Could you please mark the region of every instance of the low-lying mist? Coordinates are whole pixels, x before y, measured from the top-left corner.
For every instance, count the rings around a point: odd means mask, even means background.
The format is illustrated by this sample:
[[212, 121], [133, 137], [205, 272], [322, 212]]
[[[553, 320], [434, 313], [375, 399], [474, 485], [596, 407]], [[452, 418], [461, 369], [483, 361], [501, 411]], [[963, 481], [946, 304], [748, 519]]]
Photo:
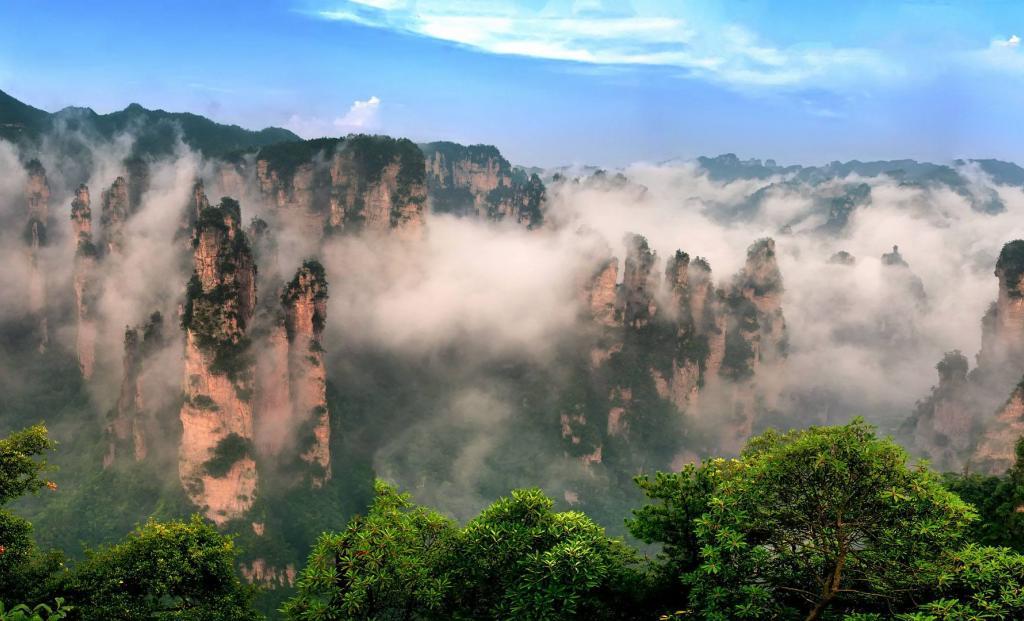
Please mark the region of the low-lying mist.
[[[859, 414], [890, 432], [935, 382], [934, 367], [945, 351], [958, 349], [972, 355], [980, 346], [980, 317], [996, 295], [995, 258], [1004, 242], [1024, 236], [1024, 190], [996, 185], [979, 170], [970, 170], [972, 182], [998, 194], [1007, 208], [997, 215], [976, 211], [967, 199], [951, 190], [906, 185], [891, 177], [847, 178], [815, 185], [785, 183], [786, 177], [716, 183], [694, 162], [630, 165], [622, 174], [550, 181], [545, 226], [531, 232], [513, 224], [429, 214], [422, 240], [368, 234], [335, 236], [320, 244], [306, 234], [306, 223], [292, 221], [252, 191], [241, 195], [243, 222], [257, 216], [267, 221], [276, 240], [274, 256], [257, 256], [261, 286], [273, 289], [313, 255], [325, 265], [330, 292], [325, 339], [328, 379], [341, 396], [338, 433], [359, 436], [379, 473], [413, 489], [418, 497], [458, 516], [470, 515], [502, 490], [495, 481], [529, 472], [544, 479], [513, 481], [560, 491], [587, 474], [579, 461], [542, 452], [559, 446], [559, 421], [542, 394], [568, 382], [567, 355], [593, 330], [580, 305], [580, 288], [609, 255], [624, 259], [626, 233], [644, 234], [659, 257], [658, 273], [677, 249], [708, 259], [716, 282], [724, 286], [743, 265], [750, 243], [772, 236], [785, 286], [782, 305], [789, 333], [789, 357], [780, 374], [766, 379], [780, 395], [777, 425], [838, 422]], [[76, 422], [99, 425], [119, 396], [124, 331], [158, 311], [163, 315], [167, 346], [154, 359], [167, 404], [180, 397], [182, 336], [177, 317], [191, 269], [188, 241], [178, 235], [195, 180], [204, 179], [211, 202], [240, 190], [219, 177], [217, 165], [179, 144], [172, 156], [149, 163], [147, 190], [125, 227], [125, 248], [97, 263], [97, 371], [88, 385], [96, 419]], [[132, 136], [90, 146], [88, 176], [49, 151], [23, 155], [0, 141], [0, 254], [6, 267], [0, 271], [0, 322], [18, 321], [28, 311], [24, 294], [30, 258], [21, 233], [26, 219], [24, 160], [37, 156], [46, 168], [50, 187], [48, 240], [36, 259], [45, 274], [51, 346], [74, 351], [76, 327], [72, 284], [75, 248], [69, 215], [75, 187], [86, 182], [92, 194], [94, 236], [102, 235], [101, 195], [124, 170]], [[870, 201], [855, 208], [840, 230], [824, 227], [829, 215], [817, 198], [860, 182], [870, 187]], [[33, 382], [5, 356], [4, 383]], [[895, 246], [910, 268], [883, 265], [882, 256]], [[747, 198], [772, 183], [776, 183], [753, 208]], [[853, 264], [829, 261], [840, 250], [855, 257]], [[259, 297], [280, 295], [277, 290], [259, 290]], [[550, 437], [536, 431], [547, 423]]]

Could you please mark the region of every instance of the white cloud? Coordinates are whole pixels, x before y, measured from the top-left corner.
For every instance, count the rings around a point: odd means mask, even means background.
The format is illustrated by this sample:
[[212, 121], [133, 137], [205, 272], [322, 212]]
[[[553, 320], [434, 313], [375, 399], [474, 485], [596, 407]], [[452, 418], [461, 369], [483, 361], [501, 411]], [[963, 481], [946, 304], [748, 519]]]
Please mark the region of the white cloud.
[[379, 114], [381, 99], [376, 96], [372, 96], [366, 100], [358, 100], [354, 101], [347, 112], [342, 116], [337, 117], [332, 120], [318, 117], [305, 117], [297, 114], [291, 116], [283, 126], [304, 138], [312, 138], [367, 131], [378, 126]]
[[884, 79], [904, 75], [903, 67], [868, 48], [836, 48], [826, 45], [778, 47], [762, 41], [755, 33], [735, 24], [697, 24], [661, 11], [607, 12], [597, 2], [577, 2], [567, 8], [552, 2], [539, 11], [532, 11], [504, 2], [471, 4], [454, 0], [421, 0], [412, 7], [394, 0], [351, 0], [315, 13], [319, 18], [393, 30], [460, 44], [485, 52], [600, 65], [659, 66], [685, 70], [686, 75], [708, 79], [738, 87], [798, 87], [813, 83], [818, 89], [871, 78]]
[[349, 110], [345, 115], [334, 120], [333, 124], [336, 128], [344, 130], [361, 130], [375, 125], [377, 120], [381, 100], [377, 96], [372, 96], [364, 101], [356, 100], [351, 106]]
[[1006, 39], [998, 38], [991, 40], [987, 48], [970, 52], [966, 55], [968, 64], [992, 70], [1017, 74], [1024, 73], [1024, 55], [1019, 49], [1021, 41], [1019, 35], [1012, 35]]
[[1004, 40], [1000, 40], [998, 39], [993, 41], [992, 45], [996, 47], [1004, 47], [1015, 48], [1019, 46], [1020, 42], [1020, 37], [1016, 35], [1011, 35], [1008, 39]]

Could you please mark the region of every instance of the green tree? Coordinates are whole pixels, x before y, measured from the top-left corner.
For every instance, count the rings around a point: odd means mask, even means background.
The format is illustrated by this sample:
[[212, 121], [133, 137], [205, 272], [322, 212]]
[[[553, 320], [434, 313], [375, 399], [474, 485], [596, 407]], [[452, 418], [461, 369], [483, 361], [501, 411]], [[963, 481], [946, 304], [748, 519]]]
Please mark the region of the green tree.
[[55, 488], [53, 483], [41, 477], [49, 469], [43, 455], [55, 446], [43, 425], [37, 425], [12, 434], [0, 440], [0, 601], [33, 601], [38, 598], [46, 580], [61, 564], [61, 557], [57, 554], [42, 554], [37, 550], [32, 534], [32, 525], [26, 520], [15, 515], [2, 506], [21, 496], [34, 493], [47, 486]]
[[943, 556], [956, 548], [967, 525], [975, 516], [971, 507], [945, 489], [926, 467], [907, 468], [907, 454], [889, 439], [878, 439], [872, 427], [859, 420], [842, 427], [817, 427], [782, 434], [770, 431], [752, 439], [738, 460], [712, 462], [716, 484], [707, 512], [696, 521], [696, 534], [701, 546], [701, 564], [694, 574], [691, 602], [708, 620], [802, 616], [808, 620], [820, 619], [827, 610], [871, 610], [903, 605], [911, 595], [940, 579]]
[[639, 476], [634, 480], [649, 499], [656, 501], [633, 511], [634, 517], [625, 523], [633, 536], [647, 544], [658, 543], [662, 548], [652, 568], [653, 582], [651, 595], [658, 609], [666, 610], [682, 607], [686, 601], [683, 581], [700, 563], [700, 545], [695, 530], [695, 521], [708, 511], [708, 503], [714, 489], [713, 469], [688, 463], [677, 473], [657, 472], [653, 478], [647, 475]]
[[71, 616], [87, 620], [132, 620], [136, 619], [234, 621], [260, 618], [251, 607], [254, 590], [240, 582], [235, 567], [237, 551], [231, 539], [222, 535], [197, 515], [188, 521], [158, 522], [150, 520], [120, 543], [91, 551], [88, 557], [64, 578], [58, 589], [77, 606]]
[[607, 537], [603, 529], [580, 512], [553, 512], [551, 500], [539, 489], [520, 489], [494, 503], [466, 525], [461, 536], [459, 576], [465, 581], [458, 593], [462, 618], [569, 619], [625, 619], [641, 612], [637, 607], [643, 584], [636, 569], [636, 554], [618, 540]]
[[283, 611], [289, 618], [307, 621], [330, 621], [346, 619], [407, 619], [444, 618], [453, 585], [450, 573], [458, 528], [454, 522], [435, 512], [412, 504], [408, 495], [381, 481], [375, 483], [376, 497], [366, 516], [353, 518], [342, 533], [325, 533], [319, 538], [297, 583], [299, 593], [285, 604]]
[[977, 508], [980, 518], [969, 528], [969, 537], [979, 544], [1010, 547], [1018, 552], [1024, 552], [1024, 436], [1017, 442], [1015, 464], [1002, 476], [991, 476], [976, 474], [946, 474], [943, 479], [946, 487]]
[[47, 429], [42, 425], [36, 425], [29, 428], [12, 434], [8, 437], [0, 440], [0, 507], [14, 499], [27, 494], [34, 493], [50, 483], [39, 476], [48, 469], [47, 462], [39, 457], [55, 447], [55, 443], [49, 439]]
[[580, 512], [553, 513], [553, 502], [537, 489], [517, 490], [493, 504], [463, 528], [431, 510], [416, 506], [392, 487], [378, 481], [376, 499], [366, 517], [353, 519], [343, 533], [322, 535], [298, 581], [298, 594], [282, 608], [289, 618], [305, 620], [380, 619], [470, 619], [493, 618], [540, 619], [626, 619], [639, 612], [640, 575], [635, 569], [635, 554], [621, 542], [607, 537], [603, 530]]

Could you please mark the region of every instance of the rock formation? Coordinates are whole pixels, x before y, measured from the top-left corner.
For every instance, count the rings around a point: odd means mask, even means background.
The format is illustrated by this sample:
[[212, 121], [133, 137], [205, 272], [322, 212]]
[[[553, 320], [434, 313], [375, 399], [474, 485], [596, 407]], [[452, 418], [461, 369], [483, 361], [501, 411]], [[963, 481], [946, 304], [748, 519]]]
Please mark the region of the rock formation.
[[930, 458], [937, 467], [950, 470], [966, 469], [1000, 475], [1014, 462], [1014, 447], [1024, 428], [1024, 392], [1019, 383], [1024, 372], [1024, 292], [1020, 280], [1024, 267], [1024, 240], [1015, 240], [1004, 245], [996, 262], [995, 274], [998, 279], [998, 297], [982, 319], [982, 344], [975, 369], [969, 372], [967, 359], [958, 352], [948, 352], [938, 366], [939, 384], [927, 399], [919, 403], [914, 413], [903, 426], [902, 431], [918, 454]]
[[26, 167], [28, 175], [25, 192], [27, 201], [27, 220], [23, 235], [24, 241], [27, 247], [29, 266], [27, 300], [29, 313], [37, 318], [39, 351], [44, 351], [48, 344], [48, 333], [46, 313], [46, 293], [45, 270], [41, 263], [40, 249], [47, 244], [47, 230], [49, 219], [49, 207], [50, 191], [45, 169], [38, 160], [31, 160]]
[[272, 321], [256, 370], [256, 442], [259, 452], [279, 462], [295, 457], [310, 465], [312, 471], [311, 482], [316, 487], [330, 478], [330, 427], [326, 396], [326, 375], [323, 356], [322, 335], [326, 318], [327, 284], [323, 267], [315, 260], [308, 260], [300, 267], [292, 281], [283, 287], [277, 314]]
[[186, 334], [184, 391], [186, 399], [180, 413], [183, 431], [179, 455], [179, 473], [188, 497], [212, 520], [220, 524], [244, 514], [254, 503], [257, 486], [256, 465], [252, 455], [253, 425], [253, 388], [254, 364], [250, 354], [247, 331], [256, 303], [256, 269], [246, 236], [240, 228], [240, 207], [236, 201], [225, 197], [219, 206], [206, 208], [199, 217], [194, 238], [194, 272], [188, 286], [182, 321]]
[[295, 223], [314, 240], [327, 233], [369, 230], [381, 232], [394, 230], [403, 237], [416, 238], [422, 234], [423, 212], [427, 194], [422, 155], [417, 146], [409, 141], [377, 136], [354, 136], [344, 139], [325, 139], [263, 147], [256, 156], [256, 176], [260, 192], [279, 210], [279, 220]]
[[639, 235], [632, 234], [627, 236], [625, 240], [627, 251], [624, 267], [621, 295], [622, 320], [626, 326], [636, 328], [643, 327], [651, 321], [657, 309], [655, 298], [658, 282], [653, 278], [656, 256], [649, 247], [646, 239]]
[[924, 401], [918, 403], [914, 415], [907, 421], [906, 430], [912, 436], [916, 451], [929, 457], [934, 468], [946, 471], [958, 471], [963, 468], [965, 456], [970, 449], [977, 433], [978, 420], [975, 410], [977, 406], [973, 388], [968, 379], [968, 359], [957, 350], [947, 353], [936, 366], [939, 377], [939, 382]]
[[[613, 258], [599, 264], [581, 295], [584, 310], [599, 328], [588, 357], [599, 399], [607, 404], [606, 436], [628, 438], [634, 430], [655, 423], [635, 420], [639, 416], [656, 416], [662, 402], [678, 417], [685, 415], [714, 430], [720, 450], [735, 450], [751, 433], [755, 417], [770, 395], [758, 384], [757, 374], [768, 369], [778, 372], [787, 353], [786, 327], [781, 305], [782, 283], [772, 239], [758, 240], [748, 250], [747, 263], [726, 290], [715, 290], [708, 261], [678, 250], [667, 262], [663, 281], [657, 277], [657, 257], [642, 236], [632, 235], [626, 237], [627, 252], [621, 285], [614, 287], [618, 264]], [[561, 414], [562, 436], [573, 443], [575, 453], [592, 461], [603, 442], [595, 438], [585, 410], [575, 406]], [[702, 394], [709, 389], [715, 397], [712, 406], [701, 408]]]
[[102, 197], [101, 218], [101, 248], [104, 255], [117, 255], [123, 252], [125, 242], [123, 228], [131, 213], [128, 184], [123, 176], [118, 176], [109, 189], [103, 191]]
[[1014, 389], [1006, 403], [996, 411], [995, 416], [989, 421], [971, 458], [970, 466], [972, 470], [993, 475], [1002, 475], [1015, 463], [1015, 448], [1017, 443], [1024, 435], [1024, 381]]
[[321, 339], [326, 319], [327, 283], [323, 267], [317, 261], [306, 261], [286, 288], [281, 298], [285, 313], [285, 323], [289, 345], [289, 374], [292, 385], [290, 392], [294, 414], [293, 423], [297, 427], [296, 439], [299, 456], [317, 469], [312, 478], [316, 487], [330, 477], [330, 430], [326, 394], [326, 377]]
[[603, 326], [614, 326], [617, 322], [617, 293], [618, 259], [612, 256], [599, 266], [583, 290], [584, 303], [594, 321]]
[[[750, 302], [754, 307], [757, 332], [752, 338], [745, 335], [753, 352], [753, 371], [762, 363], [773, 364], [785, 356], [788, 345], [785, 322], [782, 310], [781, 295], [783, 291], [782, 278], [775, 257], [775, 242], [768, 238], [756, 241], [748, 250], [746, 263], [734, 285], [734, 291]], [[740, 331], [746, 331], [743, 325]]]
[[163, 318], [159, 312], [154, 312], [143, 326], [126, 328], [124, 338], [123, 374], [119, 397], [106, 429], [108, 449], [104, 457], [104, 467], [109, 467], [116, 461], [129, 455], [136, 461], [144, 460], [148, 452], [147, 441], [147, 431], [152, 425], [153, 412], [149, 410], [149, 399], [146, 394], [147, 359], [163, 345]]
[[1016, 375], [1018, 370], [1024, 370], [1024, 286], [1021, 277], [1024, 272], [1024, 240], [1015, 240], [1004, 245], [997, 260], [995, 271], [999, 284], [997, 299], [991, 306], [982, 321], [982, 346], [978, 358], [978, 367], [995, 370], [1001, 367], [1010, 366]]
[[927, 303], [927, 297], [922, 280], [913, 273], [908, 262], [901, 255], [897, 246], [893, 246], [892, 252], [883, 254], [881, 258], [881, 264], [889, 269], [888, 276], [892, 279], [892, 283], [900, 290], [910, 294], [918, 306], [923, 308]]
[[533, 229], [540, 226], [543, 220], [543, 206], [547, 196], [544, 186], [537, 174], [528, 175], [521, 170], [513, 168], [495, 147], [486, 145], [465, 146], [449, 142], [436, 142], [421, 145], [426, 165], [426, 179], [432, 213], [449, 213], [460, 216], [472, 216], [494, 220], [509, 220]]
[[75, 294], [77, 323], [76, 330], [76, 352], [83, 378], [90, 379], [94, 370], [97, 329], [94, 313], [94, 307], [98, 296], [95, 270], [97, 251], [92, 239], [92, 223], [89, 191], [87, 186], [79, 185], [71, 205], [72, 238], [76, 247], [73, 275], [73, 285]]

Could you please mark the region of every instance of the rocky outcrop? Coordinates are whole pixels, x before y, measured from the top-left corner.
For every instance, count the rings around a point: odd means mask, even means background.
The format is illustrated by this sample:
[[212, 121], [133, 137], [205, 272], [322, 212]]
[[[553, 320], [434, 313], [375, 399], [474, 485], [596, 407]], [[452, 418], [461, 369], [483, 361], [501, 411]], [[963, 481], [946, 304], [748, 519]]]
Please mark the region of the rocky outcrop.
[[126, 328], [124, 338], [123, 374], [119, 397], [106, 429], [108, 448], [103, 461], [105, 467], [109, 467], [117, 461], [129, 456], [136, 461], [144, 460], [148, 454], [147, 431], [153, 427], [153, 414], [148, 407], [151, 400], [146, 394], [146, 375], [148, 371], [147, 360], [163, 346], [163, 318], [159, 312], [154, 312], [144, 325]]
[[80, 184], [71, 205], [72, 238], [76, 247], [73, 274], [73, 282], [76, 304], [76, 353], [83, 377], [89, 379], [94, 371], [97, 328], [95, 317], [95, 305], [98, 298], [98, 284], [96, 280], [96, 269], [97, 249], [93, 242], [90, 197], [88, 187]]
[[256, 584], [268, 589], [287, 588], [294, 585], [297, 574], [294, 564], [288, 564], [282, 568], [271, 566], [263, 559], [256, 559], [249, 563], [243, 563], [240, 568], [241, 573], [248, 583]]
[[425, 160], [427, 184], [432, 212], [516, 222], [529, 228], [536, 228], [542, 224], [546, 190], [537, 174], [528, 175], [522, 170], [514, 169], [495, 147], [486, 145], [465, 146], [449, 142], [436, 142], [421, 145]]
[[209, 518], [219, 524], [244, 514], [254, 503], [258, 478], [252, 452], [254, 363], [250, 355], [247, 331], [256, 303], [256, 269], [246, 236], [240, 228], [240, 207], [236, 201], [225, 197], [218, 207], [205, 208], [199, 217], [194, 237], [193, 276], [189, 283], [181, 323], [186, 332], [184, 402], [180, 412], [183, 431], [179, 455], [179, 473], [187, 495]]
[[131, 213], [128, 184], [124, 177], [119, 176], [109, 188], [102, 193], [101, 221], [102, 237], [101, 249], [104, 255], [115, 255], [123, 253], [125, 241], [123, 229]]
[[620, 292], [623, 323], [628, 327], [639, 328], [648, 324], [654, 316], [658, 308], [655, 299], [658, 283], [653, 277], [656, 260], [656, 255], [649, 247], [646, 239], [639, 235], [631, 234], [626, 237], [625, 242], [627, 250], [624, 266], [622, 287]]
[[748, 250], [746, 263], [734, 285], [735, 290], [753, 305], [756, 310], [757, 333], [755, 337], [749, 341], [754, 354], [755, 371], [757, 365], [762, 363], [773, 364], [785, 356], [788, 345], [785, 321], [782, 310], [782, 298], [783, 288], [781, 274], [776, 261], [774, 240], [766, 238], [755, 242]]
[[285, 312], [285, 323], [289, 345], [289, 373], [292, 385], [291, 396], [299, 457], [316, 468], [312, 478], [314, 486], [319, 486], [330, 477], [330, 433], [329, 416], [326, 399], [326, 378], [322, 342], [322, 335], [326, 319], [327, 283], [324, 269], [317, 261], [306, 261], [285, 289], [281, 299]]
[[977, 358], [977, 366], [968, 373], [968, 360], [958, 352], [947, 353], [938, 366], [939, 384], [925, 400], [919, 403], [915, 411], [902, 427], [906, 440], [920, 455], [930, 458], [937, 467], [953, 470], [965, 469], [1001, 475], [1014, 461], [1014, 446], [1024, 430], [1024, 421], [1020, 420], [1022, 391], [1020, 379], [1024, 372], [1024, 290], [1020, 281], [1024, 268], [1024, 240], [1015, 240], [1004, 245], [996, 262], [995, 274], [998, 279], [998, 296], [982, 320], [982, 346]]
[[996, 413], [983, 434], [971, 459], [971, 470], [993, 475], [1002, 475], [1015, 463], [1015, 448], [1018, 442], [1024, 435], [1024, 384], [1016, 386], [1008, 400]]
[[[773, 401], [771, 384], [759, 384], [758, 372], [778, 373], [787, 354], [787, 333], [782, 308], [783, 286], [772, 239], [759, 240], [749, 247], [745, 266], [725, 290], [715, 289], [708, 261], [677, 250], [668, 260], [663, 279], [657, 277], [657, 257], [642, 236], [632, 234], [625, 239], [627, 250], [621, 286], [613, 286], [618, 264], [613, 258], [599, 264], [583, 288], [581, 300], [585, 315], [592, 318], [597, 328], [588, 358], [598, 396], [590, 397], [593, 404], [600, 398], [606, 405], [605, 438], [630, 438], [634, 429], [652, 424], [638, 420], [667, 404], [670, 410], [700, 422], [716, 440], [719, 450], [734, 451], [751, 433], [756, 415]], [[601, 448], [601, 438], [594, 439], [592, 412], [578, 405], [561, 415], [562, 433], [579, 456], [591, 455], [590, 447]], [[704, 392], [713, 395], [705, 407]]]
[[944, 471], [960, 471], [963, 467], [977, 433], [978, 418], [976, 410], [978, 403], [974, 398], [972, 386], [968, 379], [968, 359], [958, 351], [947, 352], [936, 367], [940, 381], [932, 390], [927, 399], [918, 403], [914, 413], [905, 426], [913, 439], [915, 451], [919, 454], [928, 455], [934, 468]]
[[255, 423], [256, 447], [260, 454], [278, 458], [284, 450], [292, 445], [292, 432], [295, 427], [295, 423], [292, 406], [289, 360], [291, 350], [283, 317], [269, 330], [256, 366]]
[[28, 279], [27, 304], [29, 313], [36, 317], [38, 328], [38, 347], [40, 352], [44, 351], [48, 345], [48, 331], [46, 313], [46, 270], [41, 264], [42, 259], [40, 249], [47, 244], [47, 230], [49, 219], [49, 207], [50, 191], [45, 169], [38, 160], [32, 160], [26, 165], [27, 177], [25, 192], [27, 204], [27, 220], [23, 235], [28, 255]]
[[982, 347], [978, 357], [978, 365], [984, 369], [996, 370], [1001, 367], [1012, 367], [1013, 371], [1024, 370], [1024, 286], [1021, 277], [1024, 272], [1024, 240], [1015, 240], [1004, 245], [997, 260], [995, 271], [999, 284], [997, 299], [989, 309], [982, 321]]
[[279, 219], [299, 226], [302, 231], [316, 239], [325, 234], [366, 231], [394, 232], [405, 238], [416, 238], [422, 235], [424, 208], [427, 196], [422, 155], [413, 142], [378, 136], [354, 136], [344, 139], [325, 139], [275, 145], [261, 149], [256, 156], [256, 177], [259, 190], [279, 211]]
[[893, 246], [892, 252], [883, 254], [881, 258], [881, 264], [887, 268], [886, 274], [898, 292], [910, 295], [918, 307], [923, 308], [927, 305], [927, 295], [922, 281], [911, 269], [909, 264], [899, 252], [898, 246]]
[[618, 320], [617, 309], [617, 292], [618, 258], [612, 257], [600, 264], [582, 290], [583, 302], [594, 322], [604, 326], [615, 326]]

